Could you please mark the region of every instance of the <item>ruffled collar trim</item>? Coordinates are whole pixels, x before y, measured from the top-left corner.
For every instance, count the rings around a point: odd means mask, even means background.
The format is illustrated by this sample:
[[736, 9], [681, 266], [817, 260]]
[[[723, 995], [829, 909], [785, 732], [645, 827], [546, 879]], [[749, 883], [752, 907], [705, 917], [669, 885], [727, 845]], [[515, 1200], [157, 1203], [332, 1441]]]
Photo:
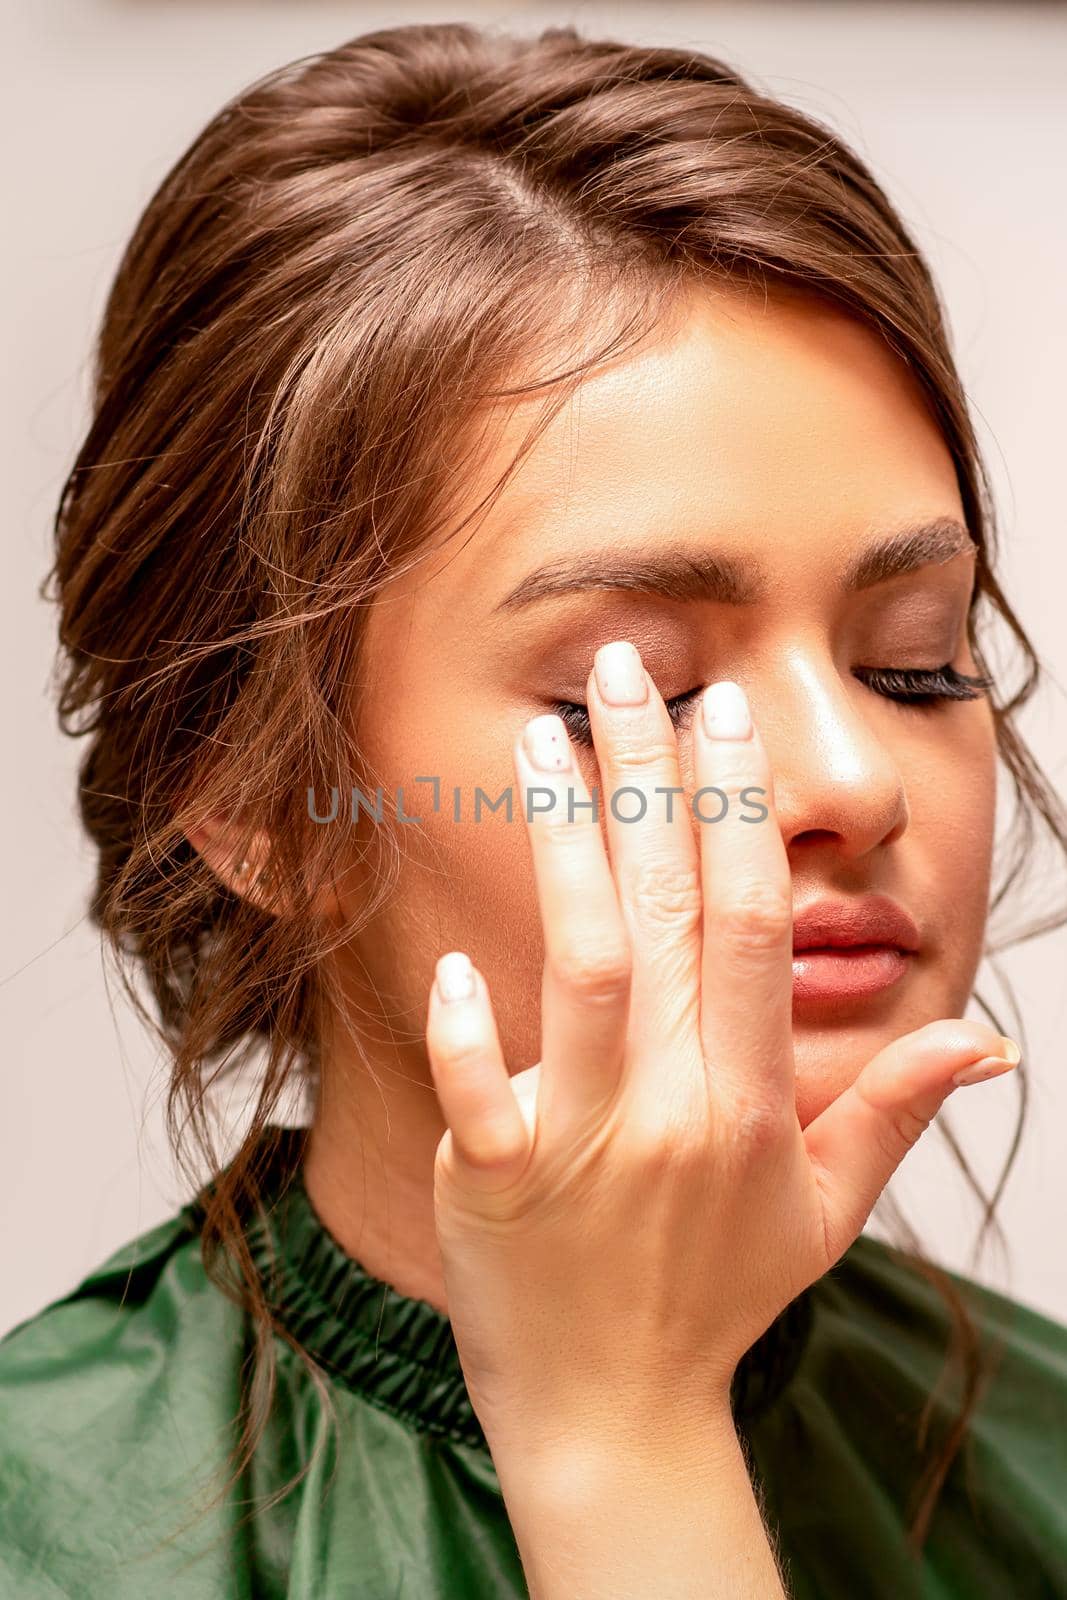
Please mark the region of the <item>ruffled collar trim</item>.
[[[280, 1323], [336, 1382], [423, 1430], [487, 1450], [485, 1436], [469, 1398], [450, 1321], [435, 1306], [403, 1294], [369, 1272], [340, 1246], [317, 1216], [302, 1180], [306, 1128], [272, 1129], [263, 1182], [266, 1210], [247, 1229], [250, 1249]], [[730, 1405], [739, 1428], [745, 1429], [783, 1393], [800, 1363], [812, 1325], [813, 1307], [811, 1288], [794, 1299], [750, 1348], [735, 1371]]]

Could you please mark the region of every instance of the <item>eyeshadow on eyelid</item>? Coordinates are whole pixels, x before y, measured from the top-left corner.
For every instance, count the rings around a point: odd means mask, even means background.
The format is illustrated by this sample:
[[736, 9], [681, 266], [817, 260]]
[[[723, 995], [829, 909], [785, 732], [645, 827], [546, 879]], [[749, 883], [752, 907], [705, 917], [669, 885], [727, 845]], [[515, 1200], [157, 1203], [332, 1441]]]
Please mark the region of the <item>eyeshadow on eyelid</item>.
[[[526, 689], [533, 679], [542, 682], [552, 696], [576, 702], [583, 700], [595, 653], [603, 644], [628, 637], [639, 649], [644, 665], [665, 699], [684, 692], [713, 670], [715, 659], [739, 647], [738, 618], [718, 616], [697, 626], [700, 607], [671, 608], [665, 616], [662, 600], [649, 602], [648, 597], [590, 591], [574, 600], [597, 605], [595, 614], [567, 623], [559, 616], [539, 619], [530, 611], [531, 629], [512, 627], [500, 643], [502, 669], [511, 674], [518, 668]], [[924, 665], [935, 656], [939, 665], [956, 654], [969, 611], [957, 588], [948, 593], [942, 580], [943, 568], [922, 569], [931, 578], [921, 589], [876, 599], [868, 594], [848, 632], [844, 649], [877, 654], [877, 665]], [[623, 609], [600, 610], [604, 601], [628, 601]], [[490, 622], [490, 637], [497, 632]]]

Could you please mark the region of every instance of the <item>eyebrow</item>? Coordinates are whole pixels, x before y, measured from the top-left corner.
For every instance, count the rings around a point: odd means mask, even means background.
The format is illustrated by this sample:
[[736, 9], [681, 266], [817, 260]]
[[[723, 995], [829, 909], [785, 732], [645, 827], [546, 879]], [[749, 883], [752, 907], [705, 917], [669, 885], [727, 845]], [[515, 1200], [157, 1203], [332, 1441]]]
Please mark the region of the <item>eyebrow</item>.
[[[670, 547], [649, 557], [638, 554], [621, 559], [618, 553], [591, 554], [558, 560], [532, 571], [494, 607], [494, 611], [513, 611], [547, 598], [600, 589], [627, 590], [684, 602], [702, 600], [737, 605], [752, 605], [766, 593], [766, 574], [756, 558]], [[901, 527], [869, 544], [852, 559], [840, 579], [845, 592], [856, 592], [928, 565], [944, 563], [965, 552], [977, 552], [977, 546], [965, 526], [955, 517], [943, 517]]]

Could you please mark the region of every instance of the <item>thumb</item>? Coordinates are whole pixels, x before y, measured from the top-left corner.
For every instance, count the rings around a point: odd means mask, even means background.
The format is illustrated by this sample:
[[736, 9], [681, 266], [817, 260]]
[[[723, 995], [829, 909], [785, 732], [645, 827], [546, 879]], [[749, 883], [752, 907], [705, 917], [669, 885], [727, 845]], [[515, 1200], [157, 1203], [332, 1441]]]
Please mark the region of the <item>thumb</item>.
[[885, 1185], [956, 1086], [955, 1075], [980, 1066], [983, 1071], [968, 1081], [977, 1081], [1012, 1070], [1022, 1056], [1017, 1045], [983, 1023], [959, 1019], [936, 1021], [897, 1039], [871, 1059], [855, 1081], [803, 1130], [803, 1139], [823, 1196], [829, 1267], [858, 1236]]

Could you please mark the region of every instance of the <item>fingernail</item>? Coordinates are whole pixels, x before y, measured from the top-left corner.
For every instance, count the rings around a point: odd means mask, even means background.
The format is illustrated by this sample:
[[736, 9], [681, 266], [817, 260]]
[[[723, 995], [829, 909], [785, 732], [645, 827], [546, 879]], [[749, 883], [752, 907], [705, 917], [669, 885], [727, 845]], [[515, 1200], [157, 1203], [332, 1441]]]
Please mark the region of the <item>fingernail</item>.
[[740, 685], [730, 680], [724, 680], [709, 685], [702, 696], [702, 712], [704, 729], [708, 736], [715, 739], [744, 740], [750, 737], [752, 732], [752, 722], [746, 695]]
[[970, 1085], [1013, 1070], [1018, 1061], [991, 1056], [985, 1058], [953, 1075], [953, 1083], [958, 1086]]
[[616, 641], [601, 647], [594, 656], [594, 672], [599, 695], [610, 706], [626, 706], [644, 704], [648, 697], [648, 686], [639, 652], [633, 644], [627, 641]]
[[1021, 1050], [1018, 1044], [1014, 1040], [1007, 1036], [1000, 1036], [1005, 1058], [1016, 1065], [1021, 1059]]
[[554, 714], [546, 714], [528, 721], [523, 732], [523, 747], [532, 764], [540, 771], [557, 772], [568, 770], [572, 766], [571, 749], [565, 725], [560, 717]]
[[449, 1003], [472, 998], [475, 993], [475, 974], [469, 958], [465, 953], [457, 951], [445, 954], [439, 959], [436, 969], [436, 985], [442, 1001]]

